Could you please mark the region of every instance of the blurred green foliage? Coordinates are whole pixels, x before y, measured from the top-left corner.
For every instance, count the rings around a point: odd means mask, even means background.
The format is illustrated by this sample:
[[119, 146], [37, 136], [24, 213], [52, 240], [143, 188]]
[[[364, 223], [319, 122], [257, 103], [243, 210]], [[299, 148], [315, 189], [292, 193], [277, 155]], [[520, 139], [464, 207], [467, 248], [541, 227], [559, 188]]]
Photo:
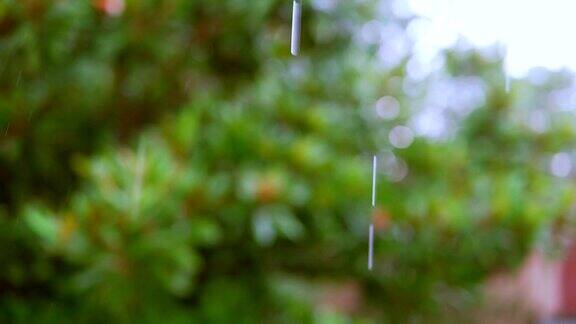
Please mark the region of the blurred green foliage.
[[[291, 58], [288, 53], [290, 1], [251, 1], [128, 1], [117, 17], [105, 5], [115, 1], [76, 1], [6, 0], [0, 3], [0, 260], [4, 266], [0, 276], [0, 322], [196, 322], [200, 323], [309, 322], [323, 323], [420, 320], [445, 313], [466, 318], [466, 309], [477, 302], [475, 290], [489, 274], [515, 266], [535, 241], [550, 242], [560, 228], [571, 223], [574, 192], [568, 179], [552, 177], [547, 168], [552, 155], [574, 146], [574, 115], [553, 106], [550, 95], [573, 84], [571, 74], [541, 72], [546, 81], [515, 80], [512, 95], [504, 92], [499, 58], [492, 50], [478, 51], [461, 44], [441, 55], [441, 68], [416, 81], [409, 74], [413, 58], [410, 52], [391, 66], [383, 66], [377, 45], [360, 39], [371, 18], [398, 27], [394, 36], [410, 45], [411, 40], [403, 31], [411, 19], [394, 17], [390, 3], [336, 1], [331, 8], [305, 1], [302, 58]], [[431, 97], [454, 98], [438, 84], [461, 84], [455, 94], [464, 93], [472, 80], [482, 94], [466, 113], [444, 112], [452, 123], [450, 136], [438, 139], [418, 135], [410, 146], [402, 149], [391, 146], [388, 132], [397, 125], [410, 125]], [[377, 228], [375, 272], [366, 271], [366, 229], [372, 219]], [[371, 151], [381, 156], [377, 209], [370, 209]], [[381, 96], [392, 96], [400, 103], [400, 114], [394, 118], [379, 118], [373, 107]], [[546, 118], [546, 130], [534, 129], [525, 119], [536, 112]], [[336, 300], [349, 293], [354, 296], [340, 306]], [[467, 105], [457, 100], [452, 109]]]

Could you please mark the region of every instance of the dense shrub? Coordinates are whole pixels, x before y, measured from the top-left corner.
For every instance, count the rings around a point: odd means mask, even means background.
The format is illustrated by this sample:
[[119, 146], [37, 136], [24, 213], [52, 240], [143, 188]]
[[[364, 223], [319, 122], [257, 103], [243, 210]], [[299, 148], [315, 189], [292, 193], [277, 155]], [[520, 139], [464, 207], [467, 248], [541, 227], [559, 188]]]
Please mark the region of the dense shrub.
[[[0, 274], [0, 319], [8, 321], [157, 321], [226, 323], [364, 320], [418, 320], [444, 311], [463, 312], [474, 299], [474, 289], [492, 272], [515, 266], [536, 239], [543, 239], [571, 218], [574, 193], [567, 180], [552, 177], [547, 170], [552, 155], [573, 145], [573, 117], [546, 100], [554, 90], [572, 86], [569, 74], [545, 74], [549, 80], [538, 84], [517, 80], [512, 95], [504, 93], [498, 57], [488, 50], [476, 51], [461, 44], [441, 55], [441, 68], [418, 80], [409, 74], [417, 59], [408, 52], [395, 62], [382, 62], [382, 49], [368, 37], [364, 23], [374, 18], [395, 28], [393, 36], [411, 46], [402, 28], [410, 21], [393, 17], [390, 8], [377, 2], [334, 2], [334, 8], [306, 3], [303, 57], [288, 57], [289, 1], [128, 1], [120, 17], [103, 10], [102, 1], [26, 1], [0, 3], [0, 56], [5, 64], [0, 72], [0, 122], [6, 126], [0, 147], [1, 257], [7, 269]], [[408, 148], [393, 147], [390, 130], [401, 124], [416, 129], [415, 123], [430, 105], [443, 105], [437, 114], [450, 124], [442, 136], [417, 136]], [[340, 285], [358, 293], [352, 307], [330, 308], [324, 297]], [[372, 219], [378, 228], [375, 272], [366, 271], [366, 228]], [[371, 151], [380, 155], [378, 208], [370, 209]], [[373, 108], [383, 95], [399, 102], [399, 116], [384, 117]], [[534, 126], [529, 117], [536, 112], [546, 120], [545, 128]]]

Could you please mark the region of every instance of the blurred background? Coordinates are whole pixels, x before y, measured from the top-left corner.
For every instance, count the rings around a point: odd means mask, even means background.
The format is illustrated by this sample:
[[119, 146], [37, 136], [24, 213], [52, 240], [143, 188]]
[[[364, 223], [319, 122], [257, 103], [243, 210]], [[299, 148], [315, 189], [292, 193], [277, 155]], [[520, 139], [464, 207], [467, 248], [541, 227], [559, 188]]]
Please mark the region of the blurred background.
[[[518, 323], [575, 315], [575, 254], [571, 246], [575, 219], [576, 89], [568, 41], [573, 28], [553, 13], [570, 12], [560, 1], [496, 1], [304, 0], [302, 52], [300, 57], [290, 57], [291, 0], [0, 0], [0, 323], [112, 322], [117, 323], [419, 323], [460, 321]], [[370, 207], [372, 153], [379, 155], [377, 208]], [[367, 232], [372, 221], [376, 228], [374, 271], [367, 271]], [[512, 77], [508, 92], [506, 70]]]

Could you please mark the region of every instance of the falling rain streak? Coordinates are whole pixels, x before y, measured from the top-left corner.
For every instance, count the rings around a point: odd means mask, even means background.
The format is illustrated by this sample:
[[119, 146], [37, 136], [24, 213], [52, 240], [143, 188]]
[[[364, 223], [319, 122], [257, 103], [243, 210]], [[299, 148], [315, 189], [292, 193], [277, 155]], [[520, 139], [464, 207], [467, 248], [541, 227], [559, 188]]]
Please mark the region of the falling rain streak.
[[377, 158], [375, 154], [373, 157], [373, 166], [372, 189], [372, 207], [375, 207], [376, 195], [376, 176], [377, 162]]
[[291, 54], [295, 56], [299, 55], [300, 47], [301, 27], [302, 5], [301, 0], [294, 0], [293, 5], [292, 23], [291, 44]]
[[[292, 19], [291, 40], [291, 54], [295, 56], [299, 55], [300, 49], [301, 28], [302, 8], [302, 0], [294, 0], [293, 3]], [[373, 257], [374, 235], [374, 225], [372, 222], [369, 227], [369, 236], [368, 259], [368, 269], [372, 271], [373, 265]], [[376, 183], [377, 163], [378, 163], [376, 154], [373, 157], [372, 184], [372, 207], [374, 208], [376, 204]]]
[[[368, 259], [368, 269], [372, 271], [373, 265], [373, 260], [374, 230], [374, 226], [371, 222], [369, 229], [369, 236]], [[378, 163], [376, 154], [373, 157], [372, 180], [372, 207], [375, 207], [376, 199], [376, 181], [377, 165]]]
[[374, 231], [374, 225], [372, 224], [370, 224], [369, 229], [369, 242], [368, 261], [368, 269], [371, 271], [373, 267], [373, 251]]

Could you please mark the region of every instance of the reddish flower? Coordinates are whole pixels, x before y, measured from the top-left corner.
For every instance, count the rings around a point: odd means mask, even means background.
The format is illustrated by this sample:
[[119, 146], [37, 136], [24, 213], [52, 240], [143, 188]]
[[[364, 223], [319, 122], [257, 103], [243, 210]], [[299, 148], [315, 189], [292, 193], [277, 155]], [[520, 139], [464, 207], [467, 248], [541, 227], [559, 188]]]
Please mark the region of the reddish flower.
[[106, 14], [110, 16], [118, 16], [122, 14], [124, 12], [125, 6], [124, 0], [95, 0], [94, 4], [97, 9]]
[[390, 217], [389, 213], [385, 210], [380, 208], [376, 208], [373, 212], [372, 215], [372, 219], [376, 230], [386, 230], [390, 225]]

